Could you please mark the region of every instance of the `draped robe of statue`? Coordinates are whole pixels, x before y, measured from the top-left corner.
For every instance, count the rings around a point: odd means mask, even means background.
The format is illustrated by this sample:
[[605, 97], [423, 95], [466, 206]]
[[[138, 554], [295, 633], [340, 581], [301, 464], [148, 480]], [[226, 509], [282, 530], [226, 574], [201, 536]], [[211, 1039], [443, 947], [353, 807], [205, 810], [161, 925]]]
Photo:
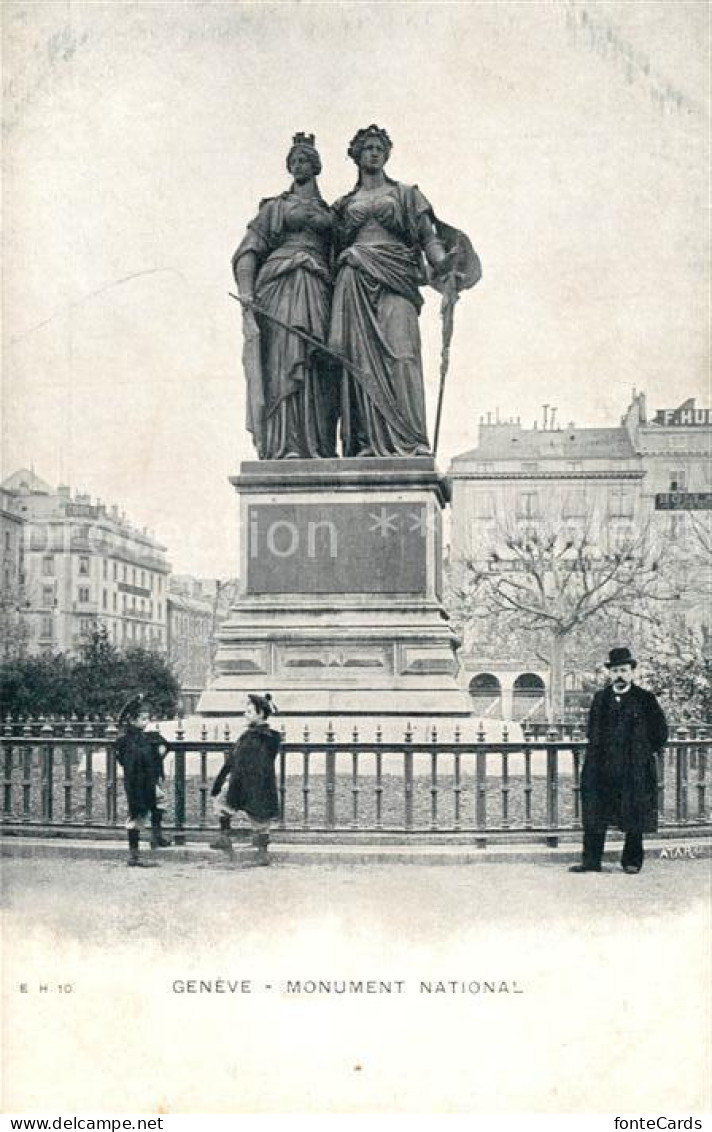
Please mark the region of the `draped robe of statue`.
[[[261, 459], [329, 457], [335, 455], [335, 435], [338, 389], [325, 357], [310, 344], [256, 312], [257, 333], [246, 329], [243, 356], [247, 387], [247, 423]], [[233, 258], [234, 270], [243, 254], [253, 253], [258, 263], [254, 299], [257, 306], [286, 325], [300, 329], [319, 341], [327, 341], [331, 287], [329, 264], [332, 219], [325, 203], [318, 195], [306, 201], [291, 192], [287, 192], [262, 202]]]
[[354, 369], [341, 368], [341, 426], [344, 456], [400, 456], [427, 455], [430, 451], [427, 433], [423, 373], [418, 318], [423, 302], [419, 287], [429, 281], [425, 263], [453, 248], [468, 260], [466, 287], [479, 279], [479, 262], [465, 235], [437, 220], [429, 203], [418, 187], [387, 180], [373, 190], [359, 187], [334, 203], [336, 272], [328, 347], [349, 360]]

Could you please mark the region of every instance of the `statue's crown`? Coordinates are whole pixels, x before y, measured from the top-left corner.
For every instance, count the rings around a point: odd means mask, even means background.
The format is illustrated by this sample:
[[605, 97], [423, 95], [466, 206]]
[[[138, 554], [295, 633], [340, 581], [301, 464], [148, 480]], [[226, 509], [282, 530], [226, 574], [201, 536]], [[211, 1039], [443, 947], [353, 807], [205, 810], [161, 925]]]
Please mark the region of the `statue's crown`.
[[293, 138], [293, 145], [305, 144], [311, 147], [315, 147], [315, 137], [314, 133], [308, 134], [301, 132], [297, 132]]

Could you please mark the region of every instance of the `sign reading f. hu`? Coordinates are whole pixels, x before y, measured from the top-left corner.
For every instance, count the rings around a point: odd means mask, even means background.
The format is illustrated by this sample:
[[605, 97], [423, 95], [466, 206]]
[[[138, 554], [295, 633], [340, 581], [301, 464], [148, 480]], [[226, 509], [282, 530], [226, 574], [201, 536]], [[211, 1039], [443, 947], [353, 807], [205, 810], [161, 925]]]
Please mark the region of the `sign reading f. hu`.
[[664, 409], [658, 410], [653, 421], [657, 425], [682, 427], [712, 425], [712, 409], [696, 408], [694, 397], [683, 402], [676, 410]]

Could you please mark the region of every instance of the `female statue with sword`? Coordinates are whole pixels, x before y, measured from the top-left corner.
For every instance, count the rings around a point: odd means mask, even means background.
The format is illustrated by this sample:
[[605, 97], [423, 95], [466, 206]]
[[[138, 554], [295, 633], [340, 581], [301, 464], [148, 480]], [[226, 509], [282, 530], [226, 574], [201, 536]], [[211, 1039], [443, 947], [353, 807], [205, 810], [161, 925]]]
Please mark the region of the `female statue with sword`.
[[337, 406], [337, 390], [320, 345], [327, 341], [331, 287], [330, 270], [330, 248], [333, 219], [319, 192], [316, 179], [322, 165], [312, 135], [296, 134], [287, 158], [287, 167], [293, 178], [292, 188], [279, 196], [262, 202], [233, 258], [233, 269], [243, 310], [243, 362], [247, 383], [247, 425], [261, 459], [312, 458], [334, 456]]

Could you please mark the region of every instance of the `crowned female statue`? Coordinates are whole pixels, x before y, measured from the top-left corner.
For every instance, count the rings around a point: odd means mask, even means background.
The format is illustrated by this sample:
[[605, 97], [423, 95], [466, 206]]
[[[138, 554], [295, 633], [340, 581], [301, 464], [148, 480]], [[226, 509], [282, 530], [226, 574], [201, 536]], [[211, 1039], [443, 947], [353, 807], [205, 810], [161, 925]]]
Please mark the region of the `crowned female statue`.
[[419, 288], [428, 281], [455, 299], [458, 288], [472, 285], [480, 276], [479, 262], [465, 235], [439, 221], [419, 187], [402, 184], [386, 176], [385, 169], [393, 144], [387, 132], [374, 124], [358, 131], [347, 151], [360, 170], [355, 188], [333, 205], [336, 270], [328, 348], [349, 363], [340, 368], [343, 456], [416, 456], [429, 454], [418, 316], [423, 303]]
[[316, 177], [322, 170], [313, 135], [297, 133], [285, 161], [293, 183], [282, 195], [263, 200], [231, 262], [243, 309], [243, 364], [247, 381], [247, 425], [261, 459], [313, 458], [334, 456], [338, 388], [318, 344], [325, 343], [328, 332], [331, 283], [329, 263], [333, 218], [319, 191]]

